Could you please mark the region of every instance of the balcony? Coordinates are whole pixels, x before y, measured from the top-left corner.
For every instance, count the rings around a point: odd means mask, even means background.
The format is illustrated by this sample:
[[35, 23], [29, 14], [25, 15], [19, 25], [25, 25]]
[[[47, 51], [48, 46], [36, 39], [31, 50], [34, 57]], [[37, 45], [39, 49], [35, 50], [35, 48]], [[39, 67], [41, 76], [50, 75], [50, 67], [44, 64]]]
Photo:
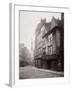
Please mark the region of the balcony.
[[53, 60], [58, 58], [58, 55], [54, 54], [55, 55], [48, 55], [44, 54], [46, 55], [40, 54], [38, 55], [36, 55], [35, 58], [36, 59], [49, 60]]

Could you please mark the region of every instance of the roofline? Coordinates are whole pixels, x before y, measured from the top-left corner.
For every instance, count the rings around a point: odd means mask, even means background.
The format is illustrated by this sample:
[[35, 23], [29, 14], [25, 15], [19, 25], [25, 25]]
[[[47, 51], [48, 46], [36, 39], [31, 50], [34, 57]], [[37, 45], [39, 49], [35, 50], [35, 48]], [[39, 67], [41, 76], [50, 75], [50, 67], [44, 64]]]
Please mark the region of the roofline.
[[55, 26], [55, 27], [49, 30], [50, 31], [46, 33], [42, 38], [43, 38], [47, 35], [48, 35], [53, 32], [55, 28], [62, 28], [59, 26]]

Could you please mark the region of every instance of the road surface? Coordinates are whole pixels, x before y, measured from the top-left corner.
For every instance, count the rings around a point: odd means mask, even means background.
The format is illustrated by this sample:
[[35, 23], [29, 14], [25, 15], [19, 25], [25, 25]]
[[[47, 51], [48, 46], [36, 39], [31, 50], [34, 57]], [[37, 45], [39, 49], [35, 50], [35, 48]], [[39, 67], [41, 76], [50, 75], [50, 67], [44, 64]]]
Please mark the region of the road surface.
[[45, 69], [35, 68], [37, 67], [31, 66], [27, 66], [23, 67], [20, 67], [19, 72], [19, 78], [21, 79], [34, 78], [43, 78], [56, 77], [63, 77], [65, 75], [61, 72], [58, 72]]

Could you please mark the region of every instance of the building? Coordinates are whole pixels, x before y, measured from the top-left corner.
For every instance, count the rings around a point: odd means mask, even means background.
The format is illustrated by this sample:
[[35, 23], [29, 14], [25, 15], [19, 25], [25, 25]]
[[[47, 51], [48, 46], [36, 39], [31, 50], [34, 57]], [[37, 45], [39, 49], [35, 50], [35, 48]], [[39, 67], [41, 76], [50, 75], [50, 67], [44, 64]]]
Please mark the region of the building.
[[64, 69], [64, 25], [63, 27], [64, 19], [64, 15], [62, 12], [62, 18], [61, 20], [57, 19], [56, 19], [53, 17], [51, 21], [52, 22], [47, 23], [45, 18], [43, 21], [41, 18], [41, 21], [38, 25], [35, 33], [36, 37], [35, 38], [35, 63], [37, 67], [39, 67], [49, 69], [60, 71], [63, 71]]
[[38, 67], [42, 67], [42, 58], [43, 50], [43, 46], [46, 44], [44, 43], [45, 41], [43, 38], [42, 40], [43, 32], [46, 32], [46, 30], [43, 30], [46, 28], [44, 26], [46, 22], [46, 19], [42, 20], [41, 18], [41, 21], [37, 26], [35, 34], [35, 56], [34, 54], [35, 58], [35, 65]]

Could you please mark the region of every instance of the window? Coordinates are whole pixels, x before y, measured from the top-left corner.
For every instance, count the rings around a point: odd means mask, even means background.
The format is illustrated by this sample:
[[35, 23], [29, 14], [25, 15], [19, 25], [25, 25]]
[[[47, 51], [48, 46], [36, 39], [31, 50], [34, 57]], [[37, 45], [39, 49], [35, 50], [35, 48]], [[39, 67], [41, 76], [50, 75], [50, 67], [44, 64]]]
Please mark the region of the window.
[[53, 50], [51, 45], [50, 50], [50, 55], [52, 55], [52, 52]]
[[48, 46], [48, 55], [52, 55], [53, 53], [53, 49], [52, 45], [50, 46]]
[[50, 40], [52, 40], [52, 34], [50, 34]]
[[40, 53], [40, 47], [39, 49], [39, 55]]
[[45, 52], [46, 48], [43, 48], [43, 54], [47, 53]]
[[49, 45], [47, 48], [47, 56], [49, 53]]
[[42, 55], [42, 48], [40, 48], [40, 51]]
[[48, 40], [49, 42], [52, 41], [52, 35], [51, 33], [48, 37]]

